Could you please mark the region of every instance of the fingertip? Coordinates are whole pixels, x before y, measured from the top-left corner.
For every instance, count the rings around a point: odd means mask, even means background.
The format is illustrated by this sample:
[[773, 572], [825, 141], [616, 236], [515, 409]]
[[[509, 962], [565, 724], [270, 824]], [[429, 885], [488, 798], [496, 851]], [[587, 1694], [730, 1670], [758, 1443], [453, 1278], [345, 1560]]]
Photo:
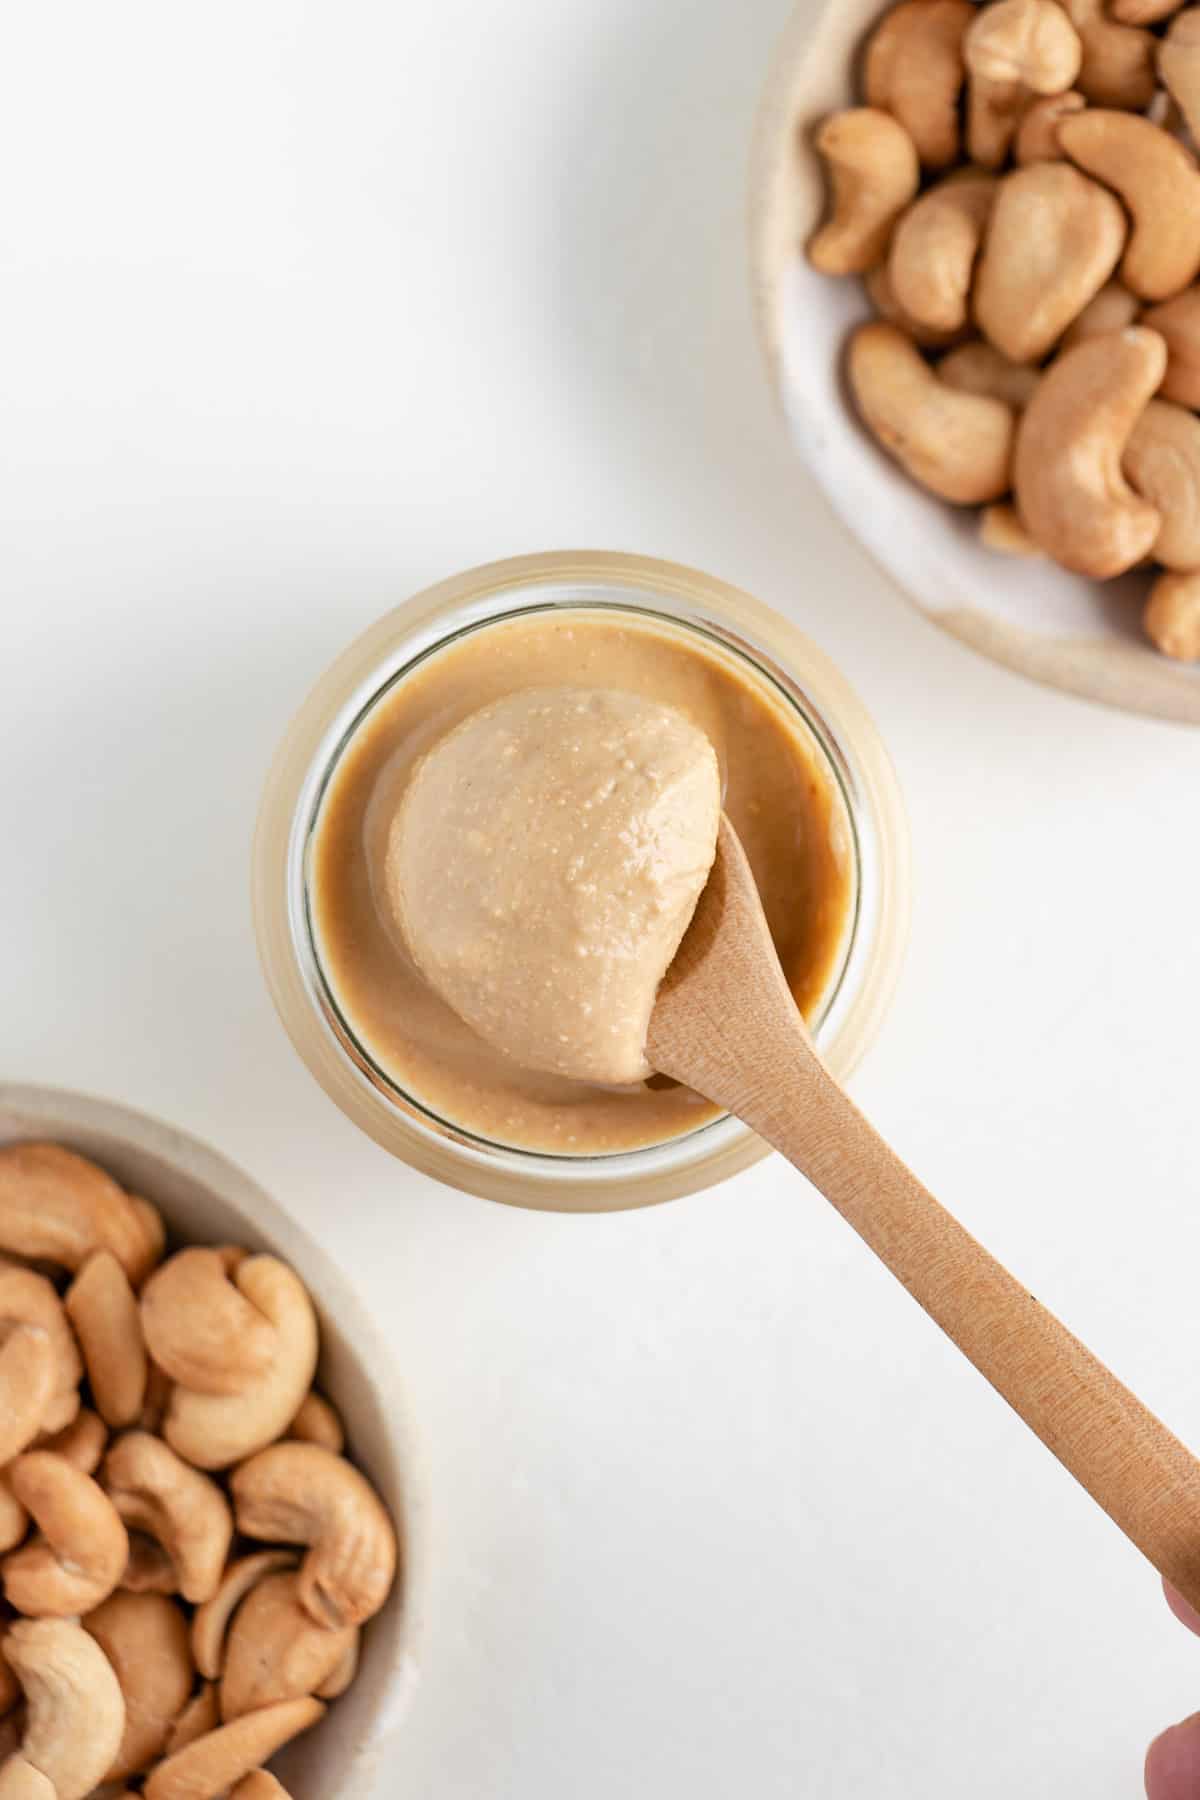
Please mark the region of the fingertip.
[[1174, 1616], [1192, 1632], [1200, 1636], [1200, 1615], [1164, 1578], [1163, 1591], [1168, 1605]]
[[1145, 1784], [1147, 1800], [1195, 1800], [1200, 1790], [1200, 1714], [1196, 1714], [1163, 1732], [1150, 1746], [1145, 1760]]

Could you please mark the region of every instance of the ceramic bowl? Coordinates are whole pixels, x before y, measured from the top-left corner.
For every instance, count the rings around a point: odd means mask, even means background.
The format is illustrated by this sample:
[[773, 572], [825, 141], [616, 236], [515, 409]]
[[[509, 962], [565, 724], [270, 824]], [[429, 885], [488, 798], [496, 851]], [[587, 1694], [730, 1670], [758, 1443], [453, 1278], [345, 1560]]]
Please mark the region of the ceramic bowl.
[[822, 7], [809, 0], [799, 7], [776, 55], [757, 123], [751, 182], [751, 241], [757, 322], [794, 446], [841, 518], [894, 582], [936, 623], [999, 662], [1054, 687], [1144, 714], [1200, 724], [1200, 667], [1178, 664], [1158, 654], [1140, 637], [1139, 620], [1145, 575], [1102, 586], [1064, 572], [1048, 561], [1003, 557], [976, 542], [974, 514], [943, 505], [919, 489], [865, 436], [848, 403], [841, 372], [843, 345], [851, 324], [870, 313], [858, 281], [824, 278], [808, 267], [801, 250], [825, 207], [822, 175], [810, 141], [813, 126], [830, 111], [858, 102], [855, 80], [863, 40], [885, 9], [883, 0], [831, 0]]
[[396, 1521], [402, 1547], [402, 1574], [385, 1609], [366, 1627], [358, 1679], [317, 1726], [271, 1762], [294, 1800], [364, 1800], [400, 1721], [416, 1680], [425, 1540], [418, 1451], [387, 1350], [364, 1319], [362, 1307], [322, 1250], [248, 1177], [214, 1151], [157, 1120], [116, 1105], [60, 1090], [0, 1084], [0, 1143], [30, 1138], [51, 1139], [95, 1160], [131, 1191], [147, 1196], [160, 1208], [173, 1239], [192, 1242], [234, 1242], [277, 1254], [295, 1269], [310, 1290], [320, 1319], [322, 1346], [317, 1382], [343, 1415], [350, 1453], [374, 1484]]

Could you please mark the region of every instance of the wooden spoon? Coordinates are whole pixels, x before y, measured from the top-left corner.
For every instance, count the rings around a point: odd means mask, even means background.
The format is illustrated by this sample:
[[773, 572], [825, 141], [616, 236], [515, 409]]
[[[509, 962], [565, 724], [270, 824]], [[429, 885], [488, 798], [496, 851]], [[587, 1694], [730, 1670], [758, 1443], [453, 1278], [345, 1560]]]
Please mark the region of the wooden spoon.
[[647, 1059], [662, 1073], [679, 1080], [742, 1119], [793, 1163], [817, 1187], [950, 1338], [1178, 1592], [1200, 1610], [1200, 1463], [1081, 1343], [950, 1216], [882, 1140], [823, 1066], [783, 976], [748, 862], [734, 830], [723, 816], [712, 871], [690, 927], [659, 991], [647, 1038]]

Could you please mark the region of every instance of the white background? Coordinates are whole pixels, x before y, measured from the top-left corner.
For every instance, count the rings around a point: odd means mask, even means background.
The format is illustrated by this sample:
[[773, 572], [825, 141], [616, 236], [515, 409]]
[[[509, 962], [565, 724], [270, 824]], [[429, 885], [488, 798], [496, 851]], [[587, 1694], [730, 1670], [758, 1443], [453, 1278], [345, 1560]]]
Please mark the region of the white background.
[[911, 810], [917, 878], [914, 941], [892, 1018], [855, 1091], [933, 1188], [1185, 1436], [1200, 1444], [1200, 1178], [1196, 1169], [1200, 734], [1118, 716], [1028, 686], [941, 637], [903, 604], [831, 520], [789, 454], [751, 335], [744, 253], [745, 162], [752, 112], [789, 0], [269, 0], [189, 6], [73, 3], [9, 8], [0, 71], [0, 609], [0, 1064], [7, 1076], [92, 1089], [167, 1116], [238, 1158], [328, 1243], [392, 1337], [425, 1432], [436, 1503], [434, 1617], [421, 1694], [385, 1790], [426, 1800], [780, 1800], [1135, 1796], [1151, 1731], [1200, 1705], [1200, 1648], [1165, 1614], [1151, 1573], [798, 1178], [774, 1161], [722, 1190], [651, 1212], [580, 1220], [505, 1210], [421, 1181], [356, 1134], [317, 1090], [287, 1045], [258, 979], [247, 904], [249, 842], [262, 771], [289, 714], [333, 654], [379, 612], [448, 571], [513, 552], [581, 544], [662, 554], [709, 568], [801, 620], [859, 685], [892, 747]]

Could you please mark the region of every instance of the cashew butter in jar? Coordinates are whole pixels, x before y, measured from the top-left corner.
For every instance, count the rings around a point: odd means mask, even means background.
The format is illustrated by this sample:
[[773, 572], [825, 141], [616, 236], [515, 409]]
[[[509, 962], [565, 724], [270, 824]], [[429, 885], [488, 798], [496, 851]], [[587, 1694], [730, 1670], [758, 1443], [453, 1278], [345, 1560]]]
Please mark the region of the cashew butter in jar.
[[863, 706], [824, 655], [782, 618], [730, 587], [677, 565], [601, 553], [570, 553], [498, 563], [438, 585], [377, 622], [325, 674], [291, 726], [266, 783], [254, 853], [255, 920], [264, 973], [287, 1032], [313, 1074], [345, 1113], [400, 1159], [457, 1187], [509, 1203], [558, 1210], [616, 1210], [675, 1197], [724, 1179], [766, 1153], [744, 1125], [644, 1066], [640, 1052], [655, 985], [704, 883], [717, 810], [727, 811], [751, 860], [788, 983], [833, 1071], [848, 1076], [875, 1034], [890, 999], [908, 925], [907, 834], [892, 768]]

